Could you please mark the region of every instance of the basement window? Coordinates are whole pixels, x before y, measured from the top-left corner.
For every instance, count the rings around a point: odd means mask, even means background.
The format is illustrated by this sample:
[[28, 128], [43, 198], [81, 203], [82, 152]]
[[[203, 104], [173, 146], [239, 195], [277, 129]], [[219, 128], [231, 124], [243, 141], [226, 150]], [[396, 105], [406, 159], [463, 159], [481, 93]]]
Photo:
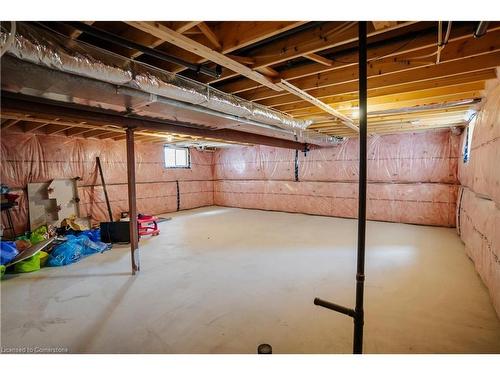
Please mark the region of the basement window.
[[166, 145], [164, 146], [165, 168], [190, 168], [190, 155], [189, 148], [176, 148]]
[[474, 117], [469, 123], [469, 124], [466, 129], [466, 134], [464, 147], [463, 154], [463, 161], [464, 163], [468, 163], [470, 159], [471, 145], [472, 141], [472, 137], [474, 129], [475, 123], [476, 118]]

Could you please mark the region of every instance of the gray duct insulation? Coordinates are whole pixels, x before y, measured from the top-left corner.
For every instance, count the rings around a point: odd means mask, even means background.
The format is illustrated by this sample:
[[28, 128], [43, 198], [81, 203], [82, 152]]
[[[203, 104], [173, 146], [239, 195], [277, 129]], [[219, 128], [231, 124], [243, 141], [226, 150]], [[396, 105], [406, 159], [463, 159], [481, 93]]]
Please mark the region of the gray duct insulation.
[[[193, 104], [199, 111], [204, 112], [202, 107], [210, 109], [206, 112], [212, 115], [219, 113], [234, 116], [237, 120], [246, 124], [249, 132], [252, 126], [257, 128], [259, 124], [292, 134], [302, 141], [312, 144], [321, 145], [335, 144], [339, 140], [305, 128], [311, 124], [311, 121], [297, 120], [283, 113], [220, 91], [209, 86], [181, 76], [124, 57], [96, 47], [55, 34], [25, 23], [18, 23], [15, 37], [6, 52], [22, 60], [52, 69], [109, 83], [118, 86], [117, 95], [120, 87], [126, 87], [180, 102]], [[2, 30], [0, 34], [0, 44], [5, 46], [9, 33]]]

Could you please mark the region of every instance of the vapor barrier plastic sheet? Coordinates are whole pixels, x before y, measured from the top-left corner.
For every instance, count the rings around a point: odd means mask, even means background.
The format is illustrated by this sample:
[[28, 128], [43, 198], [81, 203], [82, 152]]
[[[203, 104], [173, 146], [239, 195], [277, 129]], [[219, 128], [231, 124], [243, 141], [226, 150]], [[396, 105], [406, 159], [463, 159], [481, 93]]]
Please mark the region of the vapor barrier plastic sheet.
[[[295, 181], [296, 151], [263, 146], [234, 148], [216, 151], [214, 161], [214, 200], [217, 205], [315, 214], [353, 218], [357, 216], [358, 139], [350, 139], [337, 146], [310, 150], [307, 154], [298, 152], [298, 181]], [[374, 220], [445, 226], [455, 226], [455, 206], [457, 191], [457, 166], [459, 137], [446, 130], [419, 133], [377, 136], [368, 138], [368, 195], [367, 218]]]
[[[457, 180], [457, 165], [460, 137], [453, 134], [448, 130], [411, 133], [393, 135], [373, 136], [368, 139], [368, 182], [438, 182], [455, 184]], [[294, 171], [295, 151], [262, 146], [257, 147], [235, 148], [218, 151], [215, 157], [215, 179], [245, 179], [294, 180]], [[347, 139], [342, 143], [333, 147], [313, 149], [307, 153], [299, 152], [299, 181], [345, 181], [353, 182], [358, 180], [359, 146], [357, 139]]]
[[498, 315], [500, 315], [500, 211], [493, 201], [479, 197], [468, 188], [462, 188], [463, 192], [459, 201], [459, 227], [460, 235], [465, 244], [466, 251], [468, 255], [473, 261], [476, 269], [484, 283], [488, 289], [494, 306]]
[[[470, 154], [469, 161], [464, 163], [462, 158], [459, 167], [459, 180], [462, 185], [483, 196], [493, 200], [500, 208], [500, 84], [490, 90], [486, 96], [486, 100], [476, 118], [470, 146]], [[464, 132], [462, 139], [462, 149], [464, 145], [467, 132]]]
[[[495, 308], [500, 318], [500, 173], [500, 84], [496, 84], [487, 92], [485, 101], [477, 116], [473, 129], [472, 138], [469, 146], [470, 152], [468, 162], [463, 162], [463, 153], [459, 163], [459, 179], [463, 187], [463, 193], [459, 195], [459, 199], [457, 203], [457, 214], [458, 220], [457, 229], [466, 247], [467, 253], [473, 261], [477, 271], [488, 288]], [[462, 151], [466, 141], [467, 132], [463, 132], [462, 141]]]
[[[214, 201], [216, 205], [267, 210], [304, 213], [340, 217], [353, 218], [357, 217], [358, 197], [358, 183], [295, 181], [259, 181], [255, 180], [237, 181], [227, 181], [214, 181]], [[442, 226], [455, 227], [455, 205], [458, 185], [433, 183], [411, 184], [377, 183], [369, 183], [367, 190], [367, 219], [373, 220]]]
[[[126, 148], [124, 141], [99, 140], [87, 140], [57, 136], [42, 136], [30, 134], [1, 134], [1, 181], [12, 188], [26, 188], [27, 183], [48, 181], [55, 179], [80, 177], [78, 185], [81, 215], [89, 214], [94, 221], [109, 220], [99, 175], [96, 168], [96, 156], [100, 157], [108, 189], [109, 196], [115, 219], [119, 218], [120, 212], [128, 210]], [[191, 169], [166, 169], [163, 164], [163, 144], [137, 142], [136, 149], [137, 204], [139, 212], [147, 214], [157, 214], [177, 210], [177, 197], [176, 180], [179, 180], [180, 200], [180, 209], [186, 209], [213, 204], [212, 161], [212, 154], [191, 149]], [[13, 217], [17, 231], [23, 231], [26, 227], [28, 215], [27, 197], [23, 194], [19, 200], [19, 212], [14, 212]]]

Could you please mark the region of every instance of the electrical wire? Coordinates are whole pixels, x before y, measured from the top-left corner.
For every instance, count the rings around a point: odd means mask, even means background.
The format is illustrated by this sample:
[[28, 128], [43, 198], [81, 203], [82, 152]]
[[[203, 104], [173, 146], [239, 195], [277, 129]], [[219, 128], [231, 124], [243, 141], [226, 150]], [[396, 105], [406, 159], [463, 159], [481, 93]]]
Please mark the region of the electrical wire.
[[442, 21], [439, 21], [438, 36], [438, 48], [436, 54], [437, 52], [436, 64], [439, 64], [442, 50], [443, 50], [447, 43], [451, 32], [451, 26], [452, 22], [448, 21], [447, 29], [446, 34], [444, 40], [442, 37]]
[[[445, 46], [448, 44], [449, 38], [451, 33], [451, 29], [452, 21], [449, 21], [447, 25], [447, 30], [444, 38], [445, 39], [440, 39], [439, 33], [440, 34], [438, 29], [438, 38], [437, 47], [436, 51], [432, 52], [428, 54], [409, 58], [405, 61], [410, 61], [423, 59], [432, 57], [437, 55], [436, 62], [437, 65], [440, 61], [440, 55]], [[441, 37], [442, 38], [442, 34]]]

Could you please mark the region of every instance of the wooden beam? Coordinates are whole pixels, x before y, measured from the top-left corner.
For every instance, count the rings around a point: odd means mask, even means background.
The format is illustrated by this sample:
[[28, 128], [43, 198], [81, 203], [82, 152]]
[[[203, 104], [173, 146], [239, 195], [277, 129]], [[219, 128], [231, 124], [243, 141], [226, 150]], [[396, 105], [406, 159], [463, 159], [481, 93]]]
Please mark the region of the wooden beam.
[[390, 27], [396, 26], [398, 22], [396, 21], [372, 21], [373, 27], [374, 25], [375, 30], [383, 30]]
[[[368, 113], [368, 117], [370, 121], [370, 126], [378, 124], [401, 122], [406, 122], [416, 120], [427, 120], [425, 121], [439, 120], [443, 118], [457, 117], [461, 117], [470, 109], [470, 105], [463, 105], [454, 107], [438, 109], [432, 109], [409, 112], [404, 112], [384, 114], [380, 114]], [[308, 128], [317, 130], [331, 127], [344, 128], [343, 124], [337, 120], [325, 119], [320, 121], [317, 121], [308, 127]]]
[[140, 22], [130, 21], [128, 24], [141, 30], [164, 40], [179, 47], [203, 57], [240, 74], [258, 82], [263, 85], [273, 90], [281, 91], [281, 88], [276, 85], [270, 79], [238, 62], [231, 59], [226, 56], [203, 45], [181, 34], [158, 23], [152, 22]]
[[[442, 72], [442, 76], [452, 75], [446, 71], [452, 68], [455, 74], [482, 69], [474, 67], [475, 61], [481, 61], [483, 66], [488, 64], [486, 60], [490, 57], [490, 66], [484, 67], [494, 67], [500, 64], [494, 53], [500, 51], [500, 30], [487, 34], [489, 38], [476, 41], [471, 38], [466, 42], [462, 40], [451, 42], [442, 50], [442, 63], [436, 66], [433, 60], [424, 61], [418, 57], [436, 51], [434, 46], [425, 49], [404, 54], [397, 57], [389, 57], [372, 61], [368, 68], [368, 78], [389, 75], [399, 72], [412, 71], [407, 75], [412, 76], [416, 73], [425, 74], [427, 68], [433, 72]], [[304, 90], [324, 87], [350, 81], [357, 80], [357, 66], [350, 65], [315, 75], [291, 80], [292, 84]], [[284, 95], [284, 93], [278, 93], [263, 87], [250, 92], [239, 93], [244, 99], [257, 100]], [[474, 57], [478, 58], [469, 60]]]
[[[482, 90], [473, 90], [469, 91], [467, 86], [462, 90], [458, 90], [455, 92], [445, 92], [441, 93], [440, 91], [426, 93], [422, 91], [422, 95], [411, 95], [403, 96], [397, 100], [384, 100], [368, 101], [368, 105], [369, 111], [377, 111], [431, 104], [441, 103], [452, 101], [481, 98], [482, 94]], [[343, 105], [335, 105], [330, 107], [341, 113], [350, 113], [352, 109], [358, 107], [357, 100]], [[316, 107], [311, 107], [309, 108], [291, 112], [286, 112], [294, 116], [310, 116], [320, 112]]]
[[245, 65], [252, 65], [255, 63], [255, 59], [254, 59], [251, 57], [245, 56], [241, 56], [229, 54], [226, 55], [226, 56], [236, 61]]
[[[228, 54], [238, 49], [243, 48], [266, 39], [287, 31], [302, 25], [307, 22], [301, 21], [224, 21], [216, 24], [212, 29], [216, 35], [221, 36], [222, 54]], [[198, 63], [203, 63], [208, 60], [200, 57], [193, 62]], [[179, 72], [185, 70], [183, 67], [175, 68], [174, 72]], [[226, 75], [228, 71], [224, 72]], [[235, 73], [230, 73], [234, 75]]]
[[[369, 77], [368, 81], [369, 89], [394, 86], [406, 83], [417, 82], [446, 77], [494, 68], [500, 65], [500, 51], [489, 54], [472, 57], [458, 61], [441, 63], [442, 64], [423, 67], [418, 69], [414, 69], [410, 72], [405, 71], [379, 76], [378, 75]], [[357, 78], [347, 82], [323, 81], [317, 86], [299, 87], [313, 96], [320, 99], [326, 96], [332, 96], [355, 91], [357, 87]], [[241, 96], [248, 100], [255, 100], [264, 105], [276, 105], [293, 103], [297, 101], [292, 95], [270, 96], [266, 93], [256, 90], [253, 94]]]
[[[396, 95], [410, 92], [417, 92], [428, 89], [452, 86], [466, 83], [483, 81], [497, 78], [496, 69], [487, 69], [479, 71], [461, 74], [448, 77], [440, 77], [423, 81], [402, 83], [398, 85], [383, 87], [369, 89], [369, 97], [374, 98], [387, 95]], [[321, 100], [327, 104], [334, 104], [338, 102], [353, 101], [357, 99], [357, 92], [349, 90], [345, 92], [321, 97]], [[310, 107], [309, 103], [297, 100], [295, 97], [291, 97], [291, 102], [283, 105], [279, 104], [268, 104], [279, 98], [274, 98], [262, 101], [261, 103], [280, 110], [293, 109], [298, 109], [306, 107]]]
[[71, 127], [67, 125], [60, 125], [56, 123], [49, 123], [44, 129], [44, 133], [47, 135], [54, 135], [63, 132]]
[[205, 22], [200, 22], [197, 26], [200, 30], [210, 42], [215, 47], [217, 51], [221, 51], [222, 47], [217, 36], [210, 28]]
[[[83, 31], [76, 29], [68, 36], [72, 39], [78, 39], [78, 37], [83, 33], [81, 32]], [[94, 21], [81, 21], [84, 23], [88, 25], [91, 25], [96, 22]]]
[[92, 130], [88, 132], [87, 131], [83, 138], [98, 138], [102, 135], [107, 134], [109, 134], [110, 131], [104, 128], [102, 129], [96, 129], [96, 128]]
[[334, 61], [324, 57], [315, 53], [310, 53], [312, 54], [305, 54], [303, 57], [316, 62], [323, 65], [328, 66], [330, 67], [334, 65]]
[[59, 116], [64, 113], [64, 119], [78, 122], [82, 121], [104, 125], [110, 125], [117, 126], [122, 128], [131, 126], [139, 130], [164, 132], [178, 135], [182, 134], [207, 138], [232, 141], [240, 143], [259, 144], [276, 147], [303, 150], [305, 146], [303, 143], [290, 140], [282, 139], [230, 129], [224, 129], [214, 130], [194, 128], [191, 124], [183, 124], [175, 121], [163, 120], [156, 120], [139, 118], [125, 117], [119, 113], [111, 111], [103, 111], [81, 105], [69, 105], [62, 103], [45, 100], [41, 100], [41, 102], [32, 102], [29, 97], [15, 94], [15, 98], [11, 96], [6, 96], [2, 97], [2, 114], [15, 113], [36, 117]]
[[332, 48], [339, 45], [357, 41], [357, 22], [328, 22], [312, 29], [306, 30], [293, 35], [277, 43], [263, 46], [254, 52], [257, 66], [265, 66], [272, 65], [319, 51]]
[[128, 194], [130, 229], [131, 264], [132, 272], [134, 276], [140, 269], [140, 264], [138, 244], [138, 225], [137, 218], [138, 212], [137, 212], [136, 189], [135, 161], [134, 138], [134, 128], [127, 128], [126, 133], [127, 172]]
[[212, 28], [216, 34], [221, 36], [221, 43], [223, 48], [222, 52], [226, 54], [262, 41], [303, 25], [308, 22], [300, 21], [224, 21]]
[[[373, 105], [393, 102], [397, 102], [417, 99], [437, 97], [443, 95], [463, 92], [484, 90], [485, 86], [485, 81], [475, 81], [457, 84], [441, 86], [437, 87], [431, 86], [429, 88], [425, 87], [419, 90], [415, 90], [408, 86], [410, 90], [406, 91], [400, 91], [396, 90], [392, 93], [385, 93], [375, 94], [369, 93], [368, 106]], [[357, 95], [348, 96], [340, 95], [335, 97], [331, 97], [326, 100], [321, 100], [327, 104], [331, 105], [338, 110], [358, 106]], [[292, 114], [306, 110], [316, 111], [316, 109], [310, 103], [304, 102], [290, 104], [276, 107], [275, 109]]]
[[43, 122], [39, 123], [35, 122], [25, 122], [23, 125], [23, 132], [27, 133], [28, 132], [34, 132], [34, 131], [42, 128], [50, 124], [50, 122]]
[[270, 77], [274, 79], [278, 77], [279, 77], [279, 72], [269, 67], [262, 67], [254, 69], [268, 77]]
[[317, 107], [330, 114], [342, 121], [345, 125], [353, 130], [358, 131], [359, 129], [350, 118], [342, 114], [336, 110], [310, 95], [294, 86], [285, 80], [281, 80], [279, 84], [283, 89], [313, 104]]
[[[399, 56], [426, 49], [429, 51], [435, 51], [436, 39], [435, 32], [429, 33], [428, 32], [417, 38], [411, 35], [406, 39], [392, 41], [382, 44], [376, 44], [368, 49], [368, 59], [376, 61], [382, 59]], [[291, 81], [301, 78], [327, 72], [333, 70], [356, 65], [357, 61], [356, 52], [340, 52], [334, 56], [338, 59], [332, 67], [328, 67], [324, 65], [312, 64], [303, 64], [280, 71], [281, 78]], [[498, 27], [490, 31], [486, 36], [481, 39], [477, 40], [472, 37], [472, 31], [470, 27], [460, 26], [453, 29], [452, 35], [448, 44], [456, 42], [463, 44], [463, 47], [473, 53], [472, 48], [476, 48], [483, 45], [482, 50], [486, 51], [485, 45], [493, 42], [499, 37], [489, 33], [500, 29]], [[237, 93], [254, 89], [260, 87], [255, 82], [244, 78], [242, 78], [234, 82], [215, 86], [224, 92]], [[223, 78], [230, 78], [232, 75], [226, 72]], [[413, 57], [425, 54], [421, 52], [413, 55]], [[449, 53], [449, 45], [443, 50]], [[487, 36], [489, 41], [485, 42]]]
[[[78, 123], [61, 120], [51, 120], [39, 118], [29, 117], [25, 115], [18, 115], [11, 113], [2, 112], [1, 118], [7, 120], [29, 121], [41, 123], [48, 123], [47, 127], [55, 126], [49, 130], [51, 136], [52, 135], [64, 132], [66, 136], [75, 136], [84, 134], [89, 132], [100, 131], [99, 135], [94, 134], [90, 137], [95, 137], [99, 139], [112, 139], [114, 140], [125, 139], [125, 129], [121, 128], [112, 127], [105, 125], [95, 125], [83, 123]], [[172, 136], [176, 139], [188, 140], [197, 139], [210, 140], [223, 143], [230, 143], [247, 144], [243, 142], [234, 142], [216, 138], [194, 136], [176, 135], [168, 133], [164, 133], [145, 131], [135, 131], [135, 139], [138, 140], [141, 138], [148, 139], [155, 139], [161, 142], [165, 142], [168, 136]]]
[[173, 25], [173, 29], [177, 32], [182, 34], [196, 26], [203, 22], [201, 21], [180, 21], [178, 22], [177, 22]]
[[[270, 66], [309, 54], [349, 44], [357, 41], [356, 22], [328, 22], [311, 29], [304, 30], [286, 38], [265, 45], [252, 51], [252, 53], [256, 60], [255, 67]], [[412, 26], [417, 22], [405, 22], [389, 28], [382, 32], [386, 32]], [[368, 34], [373, 37], [381, 32], [376, 30]], [[237, 73], [226, 75], [225, 79], [234, 77], [238, 75]], [[217, 80], [212, 79], [207, 79], [204, 83], [212, 83]], [[433, 42], [435, 45], [435, 36], [433, 36]], [[357, 62], [357, 56], [353, 59]], [[291, 77], [281, 77], [287, 79]]]
[[1, 130], [5, 130], [12, 127], [13, 126], [17, 124], [17, 123], [22, 120], [14, 119], [10, 119], [5, 122], [1, 124]]
[[112, 137], [116, 136], [117, 132], [108, 130], [108, 131], [105, 132], [98, 135], [97, 136], [98, 139], [105, 139], [114, 138]]
[[[142, 44], [151, 48], [156, 48], [165, 43], [165, 41], [154, 36], [149, 34], [146, 34], [134, 28], [127, 28], [123, 33], [119, 35], [124, 38], [129, 39], [137, 43]], [[182, 34], [183, 33], [191, 29], [202, 21], [176, 21], [174, 22], [169, 22], [170, 26], [176, 31]], [[140, 51], [133, 51], [127, 55], [131, 58], [135, 59], [144, 54]]]

